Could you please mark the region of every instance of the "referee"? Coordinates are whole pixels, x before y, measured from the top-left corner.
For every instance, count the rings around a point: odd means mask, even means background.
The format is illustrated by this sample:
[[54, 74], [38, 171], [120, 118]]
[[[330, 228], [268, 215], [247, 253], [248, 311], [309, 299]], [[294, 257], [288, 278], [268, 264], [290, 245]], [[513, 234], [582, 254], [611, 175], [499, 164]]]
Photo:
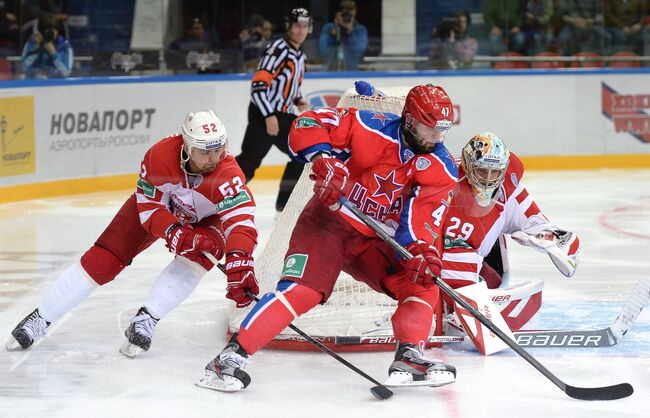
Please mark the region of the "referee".
[[[302, 111], [307, 110], [308, 105], [301, 95], [301, 83], [304, 75], [306, 57], [300, 48], [312, 29], [312, 19], [305, 8], [294, 8], [285, 17], [285, 33], [283, 37], [269, 44], [252, 79], [251, 92], [251, 100], [248, 111], [248, 123], [242, 145], [242, 152], [236, 159], [244, 174], [248, 183], [253, 177], [255, 172], [274, 143], [281, 151], [290, 156], [288, 148], [288, 136], [291, 125], [296, 116], [295, 110]], [[303, 169], [303, 164], [292, 159], [285, 168], [276, 202], [276, 210], [282, 211]]]

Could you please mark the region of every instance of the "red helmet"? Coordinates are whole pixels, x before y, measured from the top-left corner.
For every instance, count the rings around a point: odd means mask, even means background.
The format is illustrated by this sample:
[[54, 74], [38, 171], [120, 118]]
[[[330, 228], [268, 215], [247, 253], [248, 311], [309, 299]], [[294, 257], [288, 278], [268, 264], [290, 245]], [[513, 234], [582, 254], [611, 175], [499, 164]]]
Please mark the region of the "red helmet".
[[435, 86], [431, 84], [419, 85], [412, 88], [407, 95], [402, 116], [405, 117], [407, 128], [415, 121], [422, 123], [427, 126], [441, 130], [445, 130], [450, 129], [454, 118], [453, 107], [451, 100], [443, 88], [439, 86]]

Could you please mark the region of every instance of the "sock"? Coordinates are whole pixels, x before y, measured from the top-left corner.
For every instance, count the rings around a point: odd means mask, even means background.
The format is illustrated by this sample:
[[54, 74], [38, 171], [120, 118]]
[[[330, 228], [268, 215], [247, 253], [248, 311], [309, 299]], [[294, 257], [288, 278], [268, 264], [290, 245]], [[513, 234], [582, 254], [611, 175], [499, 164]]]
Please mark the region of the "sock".
[[207, 271], [197, 264], [183, 257], [175, 257], [173, 261], [162, 271], [151, 289], [150, 293], [144, 303], [144, 306], [154, 318], [160, 319], [177, 307], [188, 297], [193, 293], [201, 278], [205, 275]]
[[264, 295], [242, 322], [238, 334], [238, 340], [242, 348], [251, 356], [284, 329], [295, 319], [315, 306], [322, 301], [322, 293], [305, 286], [288, 280], [284, 280], [278, 283], [276, 292]]
[[38, 307], [39, 312], [42, 318], [51, 323], [59, 319], [60, 317], [74, 308], [89, 296], [98, 286], [98, 285], [83, 269], [79, 264], [74, 264], [62, 273], [48, 289], [43, 299]]
[[422, 341], [428, 341], [428, 336], [432, 325], [433, 317], [433, 309], [427, 302], [417, 297], [412, 296], [400, 303], [392, 317], [393, 332], [396, 339], [401, 343], [409, 343], [417, 345]]

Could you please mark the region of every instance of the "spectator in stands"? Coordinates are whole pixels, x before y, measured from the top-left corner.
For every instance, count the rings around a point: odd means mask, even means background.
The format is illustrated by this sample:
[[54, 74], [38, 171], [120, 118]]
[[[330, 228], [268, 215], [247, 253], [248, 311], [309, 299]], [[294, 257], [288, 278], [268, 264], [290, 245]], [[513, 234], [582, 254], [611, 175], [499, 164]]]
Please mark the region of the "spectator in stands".
[[563, 25], [558, 36], [558, 44], [559, 52], [563, 55], [572, 55], [578, 52], [585, 51], [589, 51], [602, 52], [611, 42], [611, 35], [606, 32], [603, 26], [603, 9], [601, 0], [560, 0], [559, 5], [559, 14]]
[[612, 48], [620, 50], [631, 50], [641, 55], [643, 54], [643, 38], [644, 40], [643, 22], [650, 11], [650, 7], [647, 0], [610, 1], [604, 1], [604, 18], [605, 30], [612, 36]]
[[18, 21], [17, 12], [15, 5], [16, 1], [6, 0], [0, 0], [0, 58], [12, 55], [16, 55], [18, 52], [18, 41], [20, 33], [20, 26]]
[[471, 22], [468, 10], [458, 10], [450, 16], [443, 18], [441, 22], [433, 29], [432, 34], [434, 38], [430, 56], [434, 68], [448, 68], [469, 67], [471, 64], [478, 50], [478, 43], [476, 39], [467, 35], [468, 26]]
[[265, 51], [266, 47], [271, 40], [273, 33], [273, 24], [269, 20], [265, 19], [260, 15], [255, 14], [249, 19], [249, 23], [245, 29], [241, 31], [239, 37], [243, 53], [244, 69], [255, 69], [261, 56]]
[[193, 18], [187, 27], [185, 35], [172, 42], [169, 46], [170, 50], [183, 54], [191, 51], [202, 52], [206, 52], [212, 49], [212, 46], [209, 39], [205, 33], [203, 24], [199, 18]]
[[554, 11], [553, 0], [528, 0], [523, 2], [523, 13], [521, 23], [521, 32], [523, 36], [523, 49], [526, 55], [533, 56], [538, 53], [545, 51], [550, 44], [553, 36], [553, 31], [551, 25], [551, 19]]
[[356, 20], [356, 16], [357, 10], [355, 2], [350, 0], [343, 0], [340, 4], [340, 9], [336, 14], [333, 22], [329, 22], [323, 26], [319, 39], [319, 51], [320, 55], [326, 58], [325, 69], [330, 71], [345, 70], [357, 70], [359, 65], [368, 45], [368, 37], [367, 28]]
[[520, 29], [520, 15], [519, 0], [485, 0], [483, 3], [483, 9], [485, 24], [489, 31], [489, 38], [490, 42], [489, 51], [490, 55], [498, 55], [503, 52], [510, 51], [523, 52], [524, 37]]
[[26, 78], [40, 78], [67, 77], [71, 74], [73, 59], [73, 49], [66, 39], [58, 32], [56, 20], [50, 16], [44, 16], [39, 18], [36, 32], [30, 36], [24, 47], [22, 55], [23, 67]]
[[35, 20], [45, 17], [51, 18], [55, 21], [56, 29], [65, 37], [67, 34], [66, 27], [69, 16], [68, 14], [69, 6], [69, 0], [25, 0], [22, 2], [23, 14], [23, 22], [27, 22], [30, 20]]

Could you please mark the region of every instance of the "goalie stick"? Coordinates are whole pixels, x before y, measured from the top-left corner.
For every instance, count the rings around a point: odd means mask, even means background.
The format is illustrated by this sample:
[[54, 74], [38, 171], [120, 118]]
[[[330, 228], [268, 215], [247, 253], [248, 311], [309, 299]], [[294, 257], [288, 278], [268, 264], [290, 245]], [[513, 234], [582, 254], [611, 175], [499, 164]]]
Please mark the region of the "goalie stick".
[[[650, 301], [650, 279], [645, 279], [637, 282], [616, 318], [610, 326], [602, 329], [584, 330], [525, 330], [513, 331], [517, 344], [522, 347], [545, 348], [594, 348], [611, 347], [617, 344], [629, 330], [631, 325]], [[326, 342], [332, 342], [337, 345], [374, 344], [388, 344], [397, 342], [392, 334], [374, 334], [370, 335], [323, 337], [313, 337]], [[431, 335], [427, 341], [432, 344], [462, 343], [468, 339], [466, 335]]]
[[[472, 306], [447, 284], [439, 278], [435, 278], [436, 285], [445, 293], [465, 309], [480, 322], [494, 333], [505, 343], [546, 377], [565, 393], [572, 398], [583, 400], [611, 400], [624, 398], [629, 396], [634, 392], [633, 388], [629, 383], [625, 383], [603, 387], [584, 388], [568, 385], [556, 376], [549, 370], [496, 326], [487, 318]], [[374, 231], [382, 239], [403, 257], [410, 259], [414, 257], [391, 236], [383, 230], [370, 218], [344, 196], [338, 201], [360, 220]]]
[[[602, 329], [584, 330], [525, 330], [513, 331], [517, 344], [522, 347], [545, 348], [594, 348], [611, 347], [617, 344], [629, 330], [631, 325], [650, 301], [650, 278], [639, 281], [631, 291], [619, 314], [610, 326]], [[395, 344], [397, 339], [391, 334], [373, 334], [369, 335], [331, 336], [326, 337], [320, 336], [310, 336], [322, 343], [332, 343], [336, 346], [355, 345], [382, 345]], [[430, 335], [427, 343], [434, 344], [461, 343], [469, 339], [464, 335]]]
[[[389, 398], [393, 395], [392, 391], [376, 380], [328, 348], [318, 341], [302, 331], [302, 330], [290, 323], [288, 327], [297, 333], [306, 340], [317, 347], [322, 351], [328, 354], [347, 367], [376, 385], [370, 389], [373, 396], [380, 400], [384, 400]], [[225, 274], [225, 269], [212, 254], [204, 251], [204, 255]], [[252, 298], [256, 303], [259, 299], [254, 294], [249, 291], [246, 291], [246, 295]]]
[[514, 333], [519, 346], [538, 347], [610, 347], [616, 345], [629, 330], [631, 325], [650, 301], [650, 279], [644, 279], [637, 282], [612, 325], [606, 328], [593, 330], [558, 330], [520, 331]]

